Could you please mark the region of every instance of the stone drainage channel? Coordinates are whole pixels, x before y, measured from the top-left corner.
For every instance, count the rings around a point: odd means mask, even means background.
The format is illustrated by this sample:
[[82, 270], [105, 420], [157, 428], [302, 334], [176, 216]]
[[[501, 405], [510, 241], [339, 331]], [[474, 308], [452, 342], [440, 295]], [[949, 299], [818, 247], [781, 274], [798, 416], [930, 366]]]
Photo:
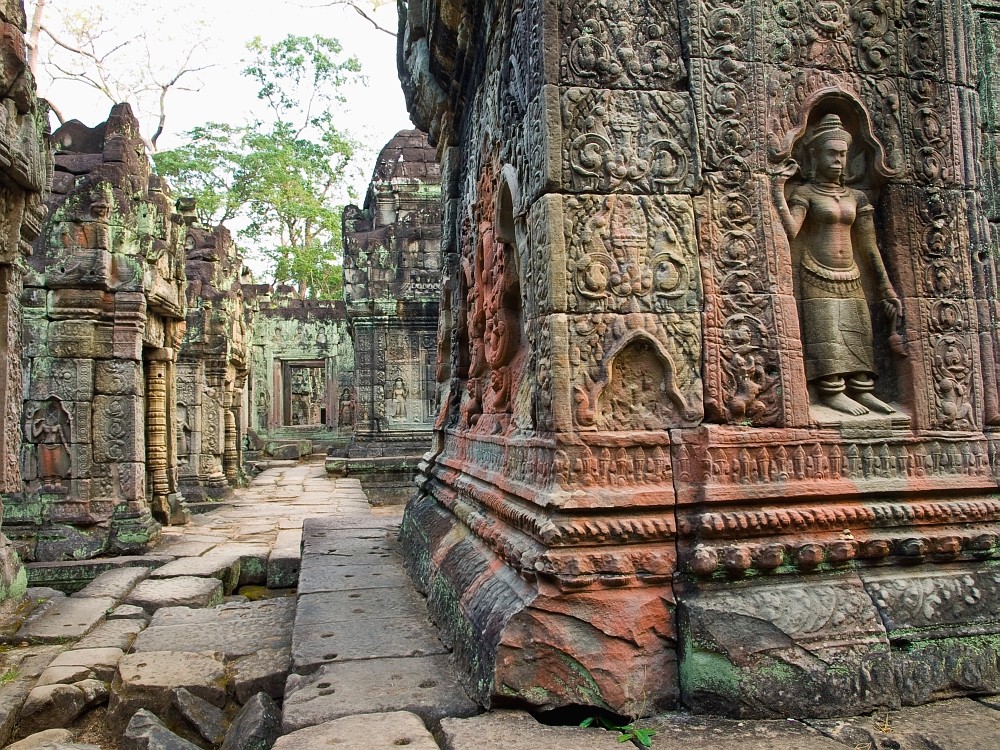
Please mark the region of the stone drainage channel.
[[[618, 732], [543, 725], [523, 711], [481, 712], [464, 691], [420, 597], [410, 585], [394, 548], [400, 510], [372, 510], [357, 480], [329, 478], [320, 463], [268, 468], [232, 501], [194, 518], [192, 526], [166, 528], [159, 544], [144, 557], [34, 566], [32, 580], [66, 583], [82, 569], [90, 581], [70, 595], [39, 585], [29, 590], [28, 603], [4, 615], [0, 627], [6, 646], [0, 654], [0, 746], [15, 749], [190, 750], [197, 747], [230, 750], [294, 750], [410, 747], [419, 750], [491, 748], [510, 750], [622, 748]], [[654, 730], [651, 746], [692, 750], [844, 750], [965, 750], [1000, 747], [1000, 699], [956, 700], [872, 716], [838, 720], [741, 722], [671, 713], [643, 720], [642, 727]]]

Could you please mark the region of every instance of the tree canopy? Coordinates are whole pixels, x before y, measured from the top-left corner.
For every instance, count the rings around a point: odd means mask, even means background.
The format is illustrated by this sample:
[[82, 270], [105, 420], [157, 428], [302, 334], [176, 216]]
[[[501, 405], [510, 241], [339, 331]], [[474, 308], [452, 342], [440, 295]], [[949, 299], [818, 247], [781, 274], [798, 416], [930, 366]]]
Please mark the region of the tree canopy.
[[347, 186], [358, 144], [337, 122], [345, 106], [344, 87], [360, 78], [360, 66], [355, 58], [344, 56], [338, 40], [321, 36], [290, 36], [269, 46], [257, 38], [248, 44], [249, 57], [243, 73], [256, 81], [261, 109], [250, 122], [239, 126], [211, 122], [187, 132], [188, 144], [153, 155], [157, 171], [168, 178], [180, 193], [196, 197], [200, 219], [207, 224], [237, 218], [246, 224], [240, 232], [271, 269], [275, 281], [296, 283], [302, 296], [327, 297], [335, 295], [342, 285], [340, 216], [343, 202], [352, 197]]

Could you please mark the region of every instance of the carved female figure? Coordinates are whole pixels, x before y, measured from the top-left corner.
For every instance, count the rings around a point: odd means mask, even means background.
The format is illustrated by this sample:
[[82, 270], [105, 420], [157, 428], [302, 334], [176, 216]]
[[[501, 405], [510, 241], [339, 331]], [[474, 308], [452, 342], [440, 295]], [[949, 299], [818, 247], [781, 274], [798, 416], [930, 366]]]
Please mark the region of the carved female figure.
[[871, 269], [873, 285], [892, 329], [901, 311], [901, 303], [891, 284], [876, 242], [872, 206], [864, 193], [844, 186], [844, 174], [852, 138], [836, 114], [827, 114], [807, 131], [804, 145], [812, 168], [805, 173], [806, 183], [794, 186], [786, 200], [785, 184], [800, 168], [791, 158], [782, 165], [773, 182], [773, 197], [786, 233], [799, 249], [799, 295], [807, 380], [815, 386], [820, 402], [832, 408], [854, 416], [874, 411], [891, 414], [894, 409], [873, 395], [875, 374], [872, 327], [858, 259]]

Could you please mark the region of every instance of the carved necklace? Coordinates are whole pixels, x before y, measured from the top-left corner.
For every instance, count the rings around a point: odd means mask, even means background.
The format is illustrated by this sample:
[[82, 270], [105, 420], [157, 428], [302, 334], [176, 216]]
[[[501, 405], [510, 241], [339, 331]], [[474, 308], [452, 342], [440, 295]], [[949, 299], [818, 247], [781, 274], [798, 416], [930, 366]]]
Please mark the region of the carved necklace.
[[846, 187], [839, 185], [831, 185], [824, 183], [812, 183], [812, 188], [821, 194], [831, 196], [838, 200], [843, 197], [845, 197], [850, 193]]

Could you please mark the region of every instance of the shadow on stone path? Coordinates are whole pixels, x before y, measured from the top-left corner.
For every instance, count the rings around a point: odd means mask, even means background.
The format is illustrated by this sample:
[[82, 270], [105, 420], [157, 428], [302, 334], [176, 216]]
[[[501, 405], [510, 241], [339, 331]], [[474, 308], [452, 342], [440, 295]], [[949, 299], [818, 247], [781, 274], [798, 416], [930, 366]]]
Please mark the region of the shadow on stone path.
[[[411, 588], [395, 546], [401, 509], [371, 509], [357, 480], [329, 478], [320, 463], [269, 468], [230, 501], [194, 519], [192, 525], [165, 529], [160, 543], [145, 556], [90, 562], [31, 566], [33, 580], [60, 585], [73, 594], [34, 587], [27, 603], [0, 616], [0, 632], [9, 646], [0, 651], [0, 745], [17, 750], [32, 748], [110, 750], [117, 748], [197, 748], [297, 750], [412, 747], [418, 750], [537, 749], [597, 750], [623, 747], [614, 731], [544, 726], [522, 711], [481, 712], [463, 691], [447, 650], [427, 616], [424, 599]], [[674, 713], [642, 721], [656, 731], [652, 746], [693, 750], [838, 750], [978, 750], [1000, 746], [1000, 701], [963, 699], [846, 720], [739, 722]]]

